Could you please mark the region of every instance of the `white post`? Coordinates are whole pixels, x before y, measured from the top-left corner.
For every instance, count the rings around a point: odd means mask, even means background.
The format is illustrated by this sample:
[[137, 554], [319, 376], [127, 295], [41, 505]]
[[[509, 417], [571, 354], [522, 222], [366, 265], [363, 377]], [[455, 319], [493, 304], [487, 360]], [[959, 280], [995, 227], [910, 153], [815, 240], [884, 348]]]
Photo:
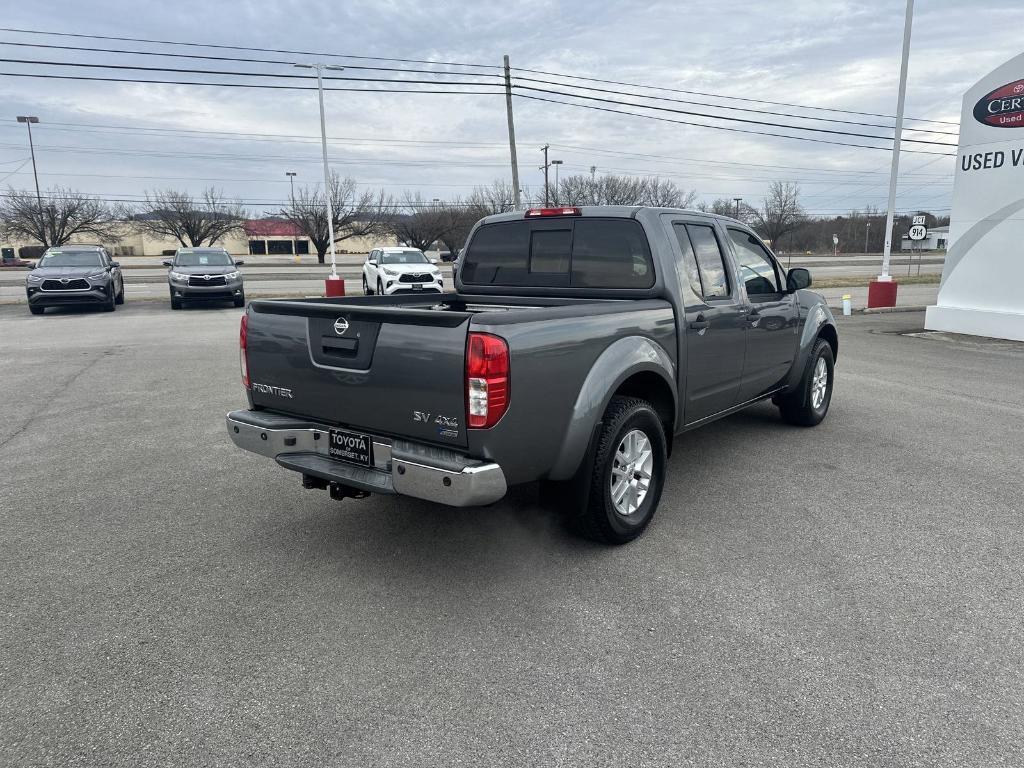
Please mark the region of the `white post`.
[[907, 0], [902, 52], [894, 142], [889, 186], [888, 205], [883, 256], [881, 274], [877, 280], [885, 282], [891, 281], [890, 265], [895, 208], [896, 189], [899, 166], [901, 138], [912, 25], [914, 0]]
[[333, 214], [332, 193], [328, 161], [322, 76], [323, 64], [315, 64], [317, 76], [323, 161], [324, 179], [324, 192], [326, 201], [328, 228], [329, 228], [331, 269], [330, 279], [337, 279], [335, 242], [333, 224]]

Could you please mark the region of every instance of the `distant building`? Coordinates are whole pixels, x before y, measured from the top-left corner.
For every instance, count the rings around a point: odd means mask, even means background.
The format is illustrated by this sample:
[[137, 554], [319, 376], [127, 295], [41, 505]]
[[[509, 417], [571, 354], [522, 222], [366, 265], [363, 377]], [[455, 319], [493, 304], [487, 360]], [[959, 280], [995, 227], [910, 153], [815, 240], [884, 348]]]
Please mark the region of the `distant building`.
[[[215, 243], [237, 256], [248, 255], [296, 255], [315, 254], [315, 248], [294, 224], [284, 219], [276, 218], [246, 220], [241, 230], [226, 236]], [[118, 236], [102, 242], [114, 257], [142, 256], [151, 257], [171, 256], [181, 245], [173, 238], [159, 238], [143, 232], [125, 222]], [[347, 238], [336, 243], [336, 252], [341, 253], [365, 254], [376, 245], [397, 245], [395, 236]], [[0, 240], [0, 251], [5, 254], [20, 254], [24, 258], [37, 258], [41, 250], [36, 242]], [[97, 243], [95, 236], [73, 237], [71, 243]]]
[[904, 234], [901, 239], [901, 250], [909, 251], [914, 250], [933, 251], [937, 250], [944, 251], [948, 249], [949, 245], [949, 226], [930, 228], [926, 237], [922, 240], [917, 241], [911, 240], [907, 234]]

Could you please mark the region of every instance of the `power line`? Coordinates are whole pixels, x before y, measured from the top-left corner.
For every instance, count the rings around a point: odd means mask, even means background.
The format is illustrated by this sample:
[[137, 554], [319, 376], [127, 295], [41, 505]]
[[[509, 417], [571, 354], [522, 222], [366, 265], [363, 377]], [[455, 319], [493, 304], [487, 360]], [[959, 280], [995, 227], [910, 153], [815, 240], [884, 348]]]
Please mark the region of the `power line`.
[[[276, 59], [263, 59], [242, 57], [218, 56], [202, 54], [99, 48], [90, 46], [75, 46], [7, 41], [0, 41], [0, 45], [4, 45], [55, 50], [64, 50], [94, 53], [107, 53], [170, 58], [179, 58], [197, 60], [221, 61], [239, 63], [276, 64], [290, 66], [296, 62]], [[345, 69], [427, 74], [439, 76], [469, 76], [474, 77], [501, 78], [501, 74], [458, 72], [448, 72], [425, 69], [370, 66], [365, 65], [345, 64]]]
[[0, 31], [13, 33], [114, 41], [216, 49], [260, 52], [324, 58], [343, 58], [363, 60], [389, 61], [404, 63], [414, 63], [475, 68], [501, 69], [501, 65], [399, 58], [295, 50], [260, 48], [219, 44], [197, 43], [193, 41], [173, 41], [126, 37], [95, 35], [80, 33], [58, 32], [13, 28], [4, 28], [0, 27]]
[[[893, 141], [891, 137], [845, 131], [834, 129], [809, 127], [744, 118], [710, 114], [706, 113], [618, 100], [539, 88], [528, 86], [514, 85], [515, 88], [564, 97], [578, 98], [592, 101], [699, 117], [791, 130], [807, 131], [826, 134], [887, 141]], [[918, 139], [903, 139], [904, 142], [956, 148], [955, 144]]]
[[[310, 80], [309, 74], [288, 73], [284, 74], [186, 68], [154, 67], [135, 65], [89, 63], [7, 58], [0, 58], [1, 63], [98, 69], [121, 71], [127, 70], [132, 71], [180, 74], [192, 74], [264, 78]], [[456, 86], [497, 87], [497, 83], [483, 83], [471, 81], [438, 82], [430, 80], [336, 76], [323, 76], [324, 81], [350, 81], [407, 84], [422, 84]]]
[[[138, 84], [183, 85], [210, 86], [215, 87], [306, 91], [317, 90], [316, 86], [306, 86], [254, 83], [231, 83], [165, 80], [146, 80], [123, 78], [46, 74], [7, 72], [0, 72], [0, 76], [99, 82], [114, 82]], [[503, 91], [492, 92], [427, 89], [397, 89], [375, 88], [325, 87], [324, 91], [347, 92], [431, 94], [466, 95], [504, 95]], [[403, 82], [395, 79], [388, 82]], [[485, 84], [473, 84], [479, 86]]]
[[[714, 98], [726, 99], [792, 108], [848, 114], [870, 117], [880, 117], [895, 120], [895, 116], [886, 114], [798, 104], [727, 95], [691, 90], [597, 78], [526, 68], [516, 68], [516, 71], [526, 72], [570, 79], [648, 89]], [[904, 117], [905, 120], [955, 126], [960, 126], [957, 122], [908, 117]]]
[[[594, 91], [602, 93], [675, 103], [689, 104], [719, 109], [794, 118], [797, 119], [885, 129], [892, 130], [894, 126], [867, 122], [846, 120], [835, 118], [793, 114], [794, 113], [759, 109], [746, 106], [734, 106], [682, 99], [625, 92], [591, 86], [578, 86], [542, 79], [523, 77], [516, 77], [516, 81], [525, 81], [562, 87]], [[952, 136], [958, 136], [959, 132], [953, 132], [925, 129], [908, 129], [913, 131]], [[530, 86], [520, 86], [526, 89]]]
[[[642, 114], [593, 105], [568, 102], [520, 93], [515, 93], [518, 98], [570, 106], [672, 123], [732, 132], [776, 137], [831, 145], [870, 149], [891, 152], [893, 148], [867, 145], [783, 134], [724, 126], [712, 125], [663, 117]], [[956, 156], [952, 153], [943, 153], [924, 150], [901, 150], [908, 153]]]

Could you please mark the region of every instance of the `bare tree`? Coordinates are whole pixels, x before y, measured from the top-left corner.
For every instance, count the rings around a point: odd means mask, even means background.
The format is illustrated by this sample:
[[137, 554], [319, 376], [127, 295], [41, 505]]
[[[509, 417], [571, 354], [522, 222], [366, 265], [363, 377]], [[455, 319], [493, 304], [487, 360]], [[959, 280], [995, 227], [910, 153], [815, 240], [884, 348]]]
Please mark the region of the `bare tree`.
[[126, 212], [135, 228], [157, 237], [175, 238], [183, 247], [197, 247], [215, 243], [227, 235], [240, 230], [246, 218], [246, 211], [238, 201], [229, 200], [212, 187], [205, 190], [198, 200], [188, 193], [170, 189], [160, 190], [146, 194], [145, 202]]
[[621, 176], [610, 174], [594, 178], [582, 174], [562, 178], [552, 194], [552, 200], [555, 205], [644, 205], [658, 207], [686, 208], [692, 205], [696, 199], [696, 192], [682, 190], [673, 181], [654, 177], [643, 177]]
[[425, 203], [419, 195], [407, 192], [404, 197], [402, 210], [394, 215], [391, 225], [391, 230], [399, 240], [409, 246], [426, 251], [445, 234], [447, 228], [445, 208], [442, 204]]
[[[395, 202], [382, 191], [376, 193], [370, 190], [359, 192], [357, 181], [348, 177], [342, 179], [332, 172], [330, 187], [335, 241], [340, 242], [351, 238], [385, 234], [389, 230]], [[301, 188], [291, 201], [289, 207], [281, 211], [281, 215], [299, 228], [310, 240], [316, 250], [319, 263], [324, 263], [326, 254], [330, 247], [330, 232], [327, 221], [327, 205], [322, 189]]]
[[727, 198], [719, 198], [714, 200], [711, 204], [703, 203], [699, 204], [697, 208], [702, 211], [730, 217], [746, 223], [755, 220], [756, 216], [756, 209], [746, 203], [741, 201], [737, 207], [735, 200]]
[[754, 211], [755, 225], [762, 237], [771, 243], [777, 251], [779, 247], [779, 240], [785, 235], [798, 229], [804, 221], [805, 213], [799, 201], [800, 189], [798, 183], [777, 181], [771, 184], [761, 209]]
[[8, 192], [0, 201], [0, 234], [11, 239], [25, 239], [40, 243], [45, 248], [64, 245], [77, 235], [89, 235], [101, 240], [116, 237], [117, 221], [114, 212], [100, 200], [69, 189], [59, 188], [48, 190], [41, 202], [36, 194], [9, 188]]
[[474, 189], [467, 201], [467, 206], [472, 209], [480, 217], [493, 214], [509, 212], [515, 210], [515, 192], [513, 186], [507, 181], [501, 179], [493, 181], [489, 186], [479, 186]]

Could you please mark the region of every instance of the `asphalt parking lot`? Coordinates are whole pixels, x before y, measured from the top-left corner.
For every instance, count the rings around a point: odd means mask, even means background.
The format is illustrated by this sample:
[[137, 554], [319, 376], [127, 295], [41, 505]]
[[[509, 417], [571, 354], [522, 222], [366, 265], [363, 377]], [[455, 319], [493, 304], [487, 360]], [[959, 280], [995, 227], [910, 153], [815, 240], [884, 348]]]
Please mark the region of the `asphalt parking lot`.
[[198, 308], [171, 313], [164, 304], [129, 302], [114, 315], [70, 310], [32, 318], [24, 306], [1, 306], [0, 536], [0, 765], [299, 765], [1018, 766], [1024, 763], [1024, 477], [1024, 344], [901, 334], [922, 328], [921, 312], [840, 318], [841, 345], [831, 414], [816, 430], [787, 427], [766, 404], [678, 441], [662, 507], [647, 534], [621, 549], [592, 545], [565, 534], [530, 487], [518, 488], [494, 508], [457, 510], [391, 497], [333, 503], [324, 492], [303, 491], [296, 476], [231, 445], [222, 415], [244, 403], [237, 366], [238, 310]]

